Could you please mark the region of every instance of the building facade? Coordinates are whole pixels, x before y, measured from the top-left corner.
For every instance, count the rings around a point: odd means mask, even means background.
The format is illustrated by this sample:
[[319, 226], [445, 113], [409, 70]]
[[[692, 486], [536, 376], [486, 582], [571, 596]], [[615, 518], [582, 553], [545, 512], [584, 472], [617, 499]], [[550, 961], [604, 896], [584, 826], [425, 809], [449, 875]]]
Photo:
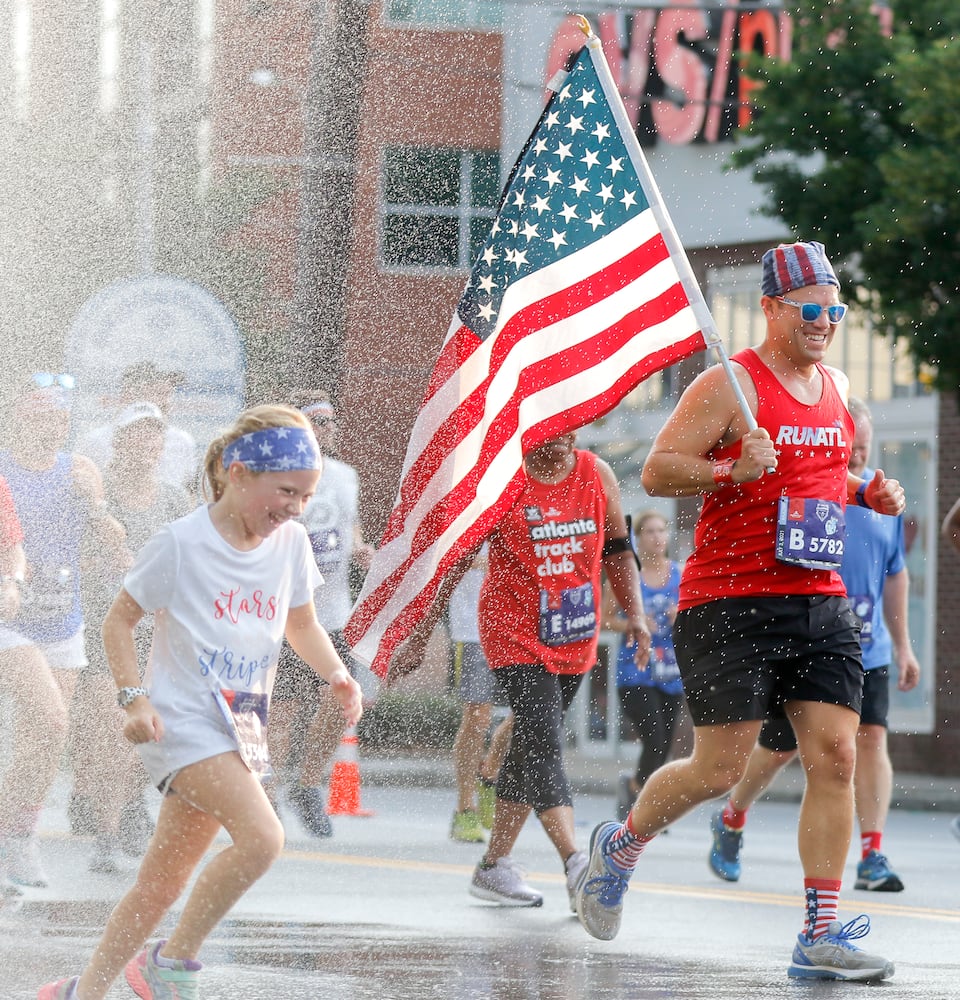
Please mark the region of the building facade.
[[[386, 0], [364, 11], [359, 124], [352, 166], [350, 251], [343, 263], [347, 288], [338, 397], [344, 417], [343, 450], [361, 472], [366, 532], [375, 537], [392, 505], [408, 431], [473, 259], [496, 207], [500, 184], [542, 109], [548, 79], [583, 41], [579, 24], [560, 4], [462, 0]], [[789, 58], [795, 27], [779, 3], [671, 5], [638, 1], [615, 6], [585, 4], [681, 238], [730, 354], [761, 337], [758, 258], [769, 245], [791, 236], [778, 221], [758, 214], [762, 196], [746, 174], [724, 171], [736, 131], [748, 119], [750, 82], [741, 75], [735, 53], [741, 48]], [[876, 424], [874, 463], [908, 484], [912, 632], [925, 677], [916, 693], [894, 693], [891, 716], [897, 763], [944, 774], [960, 772], [956, 723], [960, 702], [946, 640], [960, 572], [937, 537], [940, 519], [957, 491], [957, 410], [925, 390], [902, 353], [857, 321], [847, 322], [830, 359], [849, 374], [854, 392], [871, 403]], [[214, 93], [223, 95], [211, 125], [215, 169], [252, 168], [268, 172], [276, 187], [242, 237], [271, 246], [263, 322], [281, 338], [291, 322], [305, 212], [300, 174], [307, 164], [303, 117], [327, 113], [309, 97], [316, 34], [353, 30], [340, 18], [361, 8], [339, 0], [328, 1], [324, 23], [309, 20], [304, 5], [283, 0], [225, 0], [216, 6]], [[650, 505], [639, 484], [639, 467], [678, 391], [711, 358], [700, 356], [639, 386], [612, 414], [582, 432], [581, 438], [612, 461], [632, 509]], [[689, 549], [694, 504], [659, 504], [676, 523], [678, 555]], [[596, 700], [605, 698], [604, 677], [594, 676]]]
[[[295, 334], [305, 261], [324, 254], [327, 244], [315, 241], [304, 177], [310, 174], [327, 202], [346, 201], [350, 223], [335, 235], [345, 292], [338, 393], [344, 420], [343, 449], [362, 474], [365, 532], [375, 538], [393, 501], [409, 429], [477, 247], [494, 215], [502, 180], [542, 108], [548, 80], [584, 36], [562, 4], [537, 0], [334, 0], [306, 5], [302, 0], [93, 0], [79, 4], [12, 0], [0, 15], [7, 56], [0, 71], [0, 128], [5, 139], [0, 282], [9, 332], [0, 382], [23, 368], [51, 370], [78, 354], [68, 333], [107, 289], [144, 275], [188, 280], [226, 304], [238, 327], [199, 340], [187, 322], [175, 338], [160, 334], [172, 313], [151, 308], [151, 324], [87, 360], [85, 393], [91, 399], [109, 391], [130, 350], [169, 360], [188, 371], [195, 389], [177, 417], [204, 423], [212, 389], [225, 370], [242, 365], [247, 402], [280, 398], [293, 382], [311, 379], [316, 352]], [[747, 175], [723, 170], [737, 132], [749, 113], [750, 82], [739, 73], [738, 49], [789, 57], [795, 27], [777, 0], [742, 0], [741, 4], [637, 1], [613, 4], [581, 4], [596, 31], [728, 351], [732, 352], [759, 338], [758, 260], [765, 247], [791, 234], [756, 211], [762, 199]], [[908, 484], [912, 633], [925, 676], [918, 692], [893, 695], [893, 743], [899, 763], [945, 773], [960, 770], [958, 665], [960, 558], [938, 541], [938, 524], [960, 490], [960, 429], [955, 400], [928, 394], [904, 356], [862, 324], [847, 321], [831, 355], [875, 412], [875, 463]], [[612, 462], [632, 509], [649, 505], [639, 485], [639, 467], [678, 390], [711, 358], [701, 356], [643, 383], [613, 412], [580, 436]], [[314, 86], [324, 68], [360, 78], [356, 133], [346, 145], [329, 131], [338, 119]], [[663, 505], [677, 526], [677, 555], [689, 549], [694, 504]], [[85, 344], [96, 346], [101, 328], [94, 324]], [[890, 15], [880, 3], [871, 16]]]

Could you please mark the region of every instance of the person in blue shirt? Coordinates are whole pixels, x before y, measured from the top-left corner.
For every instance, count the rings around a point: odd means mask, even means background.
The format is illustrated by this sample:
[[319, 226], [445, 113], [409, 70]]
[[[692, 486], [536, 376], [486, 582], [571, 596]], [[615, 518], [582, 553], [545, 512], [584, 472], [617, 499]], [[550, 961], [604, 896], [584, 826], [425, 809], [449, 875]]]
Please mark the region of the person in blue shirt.
[[[889, 892], [903, 891], [903, 883], [882, 851], [882, 838], [892, 793], [893, 773], [887, 746], [887, 726], [889, 706], [889, 671], [896, 667], [898, 690], [909, 691], [919, 682], [920, 667], [910, 641], [908, 621], [908, 573], [905, 562], [903, 516], [887, 517], [861, 507], [847, 506], [845, 547], [840, 570], [852, 609], [860, 619], [864, 683], [854, 785], [856, 812], [861, 835], [861, 858], [857, 868], [856, 889]], [[747, 810], [796, 752], [796, 738], [786, 717], [766, 721], [743, 778], [732, 790], [724, 807], [712, 816], [713, 845], [708, 861], [715, 874], [728, 881], [738, 881], [741, 870], [740, 855]], [[867, 468], [873, 429], [869, 409], [861, 400], [851, 397], [847, 405], [856, 425], [849, 468], [855, 475], [869, 479], [874, 471]]]
[[[678, 606], [681, 566], [667, 556], [670, 534], [667, 520], [652, 508], [638, 515], [633, 526], [640, 565], [641, 592], [648, 626], [651, 633], [651, 650], [648, 665], [641, 667], [635, 663], [635, 647], [628, 644], [624, 634], [619, 645], [617, 663], [617, 692], [623, 712], [633, 724], [642, 745], [634, 774], [622, 775], [618, 797], [618, 810], [622, 820], [648, 777], [667, 760], [683, 701], [683, 689], [673, 643], [672, 629]], [[619, 611], [611, 590], [605, 589], [604, 629], [625, 633], [626, 620]]]

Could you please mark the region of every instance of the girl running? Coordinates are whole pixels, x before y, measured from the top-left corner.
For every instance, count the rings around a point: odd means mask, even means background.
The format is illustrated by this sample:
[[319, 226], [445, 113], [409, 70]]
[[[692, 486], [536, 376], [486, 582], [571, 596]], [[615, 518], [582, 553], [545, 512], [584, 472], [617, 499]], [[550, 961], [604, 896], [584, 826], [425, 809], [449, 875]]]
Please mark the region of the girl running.
[[[317, 485], [322, 461], [309, 425], [299, 412], [285, 407], [262, 406], [243, 412], [232, 429], [210, 444], [205, 461], [205, 489], [212, 502], [165, 527], [142, 548], [102, 628], [106, 653], [126, 713], [125, 736], [138, 746], [150, 776], [164, 795], [156, 828], [135, 884], [115, 908], [90, 962], [81, 975], [42, 987], [37, 1000], [101, 1000], [124, 967], [128, 983], [142, 1000], [190, 1000], [198, 996], [199, 950], [206, 937], [249, 887], [267, 871], [283, 849], [283, 829], [259, 782], [268, 767], [266, 716], [279, 648], [284, 634], [296, 653], [331, 685], [349, 727], [361, 716], [361, 694], [315, 617], [312, 592], [321, 581], [304, 528], [295, 522]], [[170, 906], [177, 900], [222, 826], [233, 844], [216, 855], [200, 873], [169, 939], [141, 949]], [[154, 636], [143, 688], [136, 660], [134, 630], [145, 613], [154, 613]]]

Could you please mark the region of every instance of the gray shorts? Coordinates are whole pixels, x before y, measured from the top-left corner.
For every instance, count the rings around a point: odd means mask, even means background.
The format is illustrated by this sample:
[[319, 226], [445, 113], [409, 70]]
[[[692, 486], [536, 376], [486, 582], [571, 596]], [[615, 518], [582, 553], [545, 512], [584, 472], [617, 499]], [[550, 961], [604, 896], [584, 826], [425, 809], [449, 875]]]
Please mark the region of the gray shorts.
[[495, 673], [489, 668], [480, 643], [472, 642], [457, 642], [454, 646], [454, 671], [455, 685], [458, 689], [461, 701], [472, 704], [488, 704], [494, 702], [495, 692]]

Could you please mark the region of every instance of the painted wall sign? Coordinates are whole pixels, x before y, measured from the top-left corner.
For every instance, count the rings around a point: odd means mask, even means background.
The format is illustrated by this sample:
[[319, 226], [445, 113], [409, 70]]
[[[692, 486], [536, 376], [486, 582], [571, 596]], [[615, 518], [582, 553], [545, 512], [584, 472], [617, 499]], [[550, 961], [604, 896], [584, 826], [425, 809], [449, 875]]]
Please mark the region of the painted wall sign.
[[[671, 5], [598, 13], [593, 24], [631, 120], [641, 141], [648, 146], [660, 141], [679, 145], [728, 141], [735, 130], [750, 123], [750, 94], [756, 85], [742, 70], [744, 53], [790, 59], [795, 28], [791, 15], [775, 7], [744, 6], [736, 1], [707, 5], [698, 0], [677, 0]], [[568, 15], [554, 33], [546, 62], [546, 81], [584, 44], [578, 18]], [[886, 31], [890, 30], [891, 11], [879, 3], [871, 9]], [[828, 44], [840, 44], [840, 40], [830, 39]]]

